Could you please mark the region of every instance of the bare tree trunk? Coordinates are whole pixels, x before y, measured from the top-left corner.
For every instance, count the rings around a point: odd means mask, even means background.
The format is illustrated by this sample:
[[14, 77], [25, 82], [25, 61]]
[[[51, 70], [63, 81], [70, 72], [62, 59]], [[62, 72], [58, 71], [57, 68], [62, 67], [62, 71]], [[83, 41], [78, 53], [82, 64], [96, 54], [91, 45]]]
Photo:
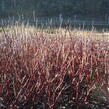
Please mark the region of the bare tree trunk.
[[16, 0], [13, 0], [13, 4], [15, 8], [16, 6]]
[[2, 2], [2, 12], [6, 11], [5, 10], [5, 5], [4, 0]]

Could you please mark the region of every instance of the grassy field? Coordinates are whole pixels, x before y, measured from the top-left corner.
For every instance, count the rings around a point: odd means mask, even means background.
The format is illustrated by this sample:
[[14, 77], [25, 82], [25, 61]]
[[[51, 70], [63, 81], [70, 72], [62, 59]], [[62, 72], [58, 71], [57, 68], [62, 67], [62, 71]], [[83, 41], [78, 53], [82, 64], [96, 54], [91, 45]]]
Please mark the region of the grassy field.
[[109, 92], [108, 90], [109, 86], [108, 82], [109, 70], [109, 32], [98, 32], [94, 30], [90, 31], [73, 29], [68, 28], [66, 29], [60, 28], [56, 29], [48, 28], [47, 29], [37, 28], [31, 26], [27, 26], [21, 25], [23, 26], [14, 26], [2, 28], [0, 30], [0, 108], [5, 109], [107, 109], [109, 105]]

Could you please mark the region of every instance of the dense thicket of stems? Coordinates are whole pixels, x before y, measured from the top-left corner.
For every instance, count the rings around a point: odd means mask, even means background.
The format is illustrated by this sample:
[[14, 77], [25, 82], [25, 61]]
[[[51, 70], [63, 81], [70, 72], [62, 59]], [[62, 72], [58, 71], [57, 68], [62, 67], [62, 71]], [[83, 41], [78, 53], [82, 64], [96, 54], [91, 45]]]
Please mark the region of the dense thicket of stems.
[[[108, 70], [109, 64], [107, 60], [109, 60], [109, 43], [107, 40], [95, 39], [93, 36], [89, 37], [82, 37], [75, 32], [71, 32], [70, 30], [66, 30], [63, 32], [58, 33], [50, 34], [43, 32], [38, 32], [37, 30], [33, 31], [26, 30], [26, 28], [23, 28], [19, 31], [17, 27], [11, 30], [13, 31], [4, 34], [0, 33], [0, 107], [5, 107], [8, 109], [36, 109], [38, 105], [42, 104], [41, 105], [43, 109], [54, 109], [60, 106], [67, 96], [67, 103], [71, 102], [78, 105], [86, 104], [95, 103], [94, 101], [98, 93], [105, 96], [105, 100], [101, 103], [108, 104], [109, 97], [108, 86], [109, 88], [108, 79]], [[101, 105], [100, 98], [99, 100]]]

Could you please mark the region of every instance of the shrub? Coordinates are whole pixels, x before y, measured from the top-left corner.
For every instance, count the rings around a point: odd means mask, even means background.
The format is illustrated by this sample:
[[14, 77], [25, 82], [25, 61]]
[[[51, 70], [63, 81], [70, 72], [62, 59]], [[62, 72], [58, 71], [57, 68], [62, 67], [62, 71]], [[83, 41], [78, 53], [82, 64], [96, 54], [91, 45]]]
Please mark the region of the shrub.
[[[19, 32], [20, 31], [8, 32], [7, 34], [3, 34], [0, 38], [0, 107], [8, 109], [49, 109], [60, 109], [64, 108], [68, 109], [72, 108], [76, 109], [77, 108], [91, 108], [108, 105], [108, 99], [109, 95], [108, 90], [108, 69], [109, 65], [106, 60], [109, 59], [109, 42], [105, 40], [95, 40], [94, 38], [88, 37], [86, 38], [75, 35], [74, 33], [72, 34], [70, 30], [65, 30], [70, 34], [68, 35], [60, 33], [49, 34], [43, 33], [33, 32], [30, 31], [26, 32], [25, 31]], [[101, 99], [98, 97], [103, 96]], [[105, 100], [102, 98], [105, 97]]]

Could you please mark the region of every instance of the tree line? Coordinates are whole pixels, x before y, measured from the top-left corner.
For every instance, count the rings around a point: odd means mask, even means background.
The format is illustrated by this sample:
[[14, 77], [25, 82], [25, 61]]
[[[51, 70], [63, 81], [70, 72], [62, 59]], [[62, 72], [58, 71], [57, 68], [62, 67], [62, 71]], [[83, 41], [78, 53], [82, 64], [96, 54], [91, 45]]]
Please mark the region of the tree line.
[[60, 14], [60, 12], [63, 16], [67, 16], [78, 15], [92, 17], [104, 17], [109, 14], [109, 0], [0, 0], [0, 16], [5, 17], [9, 15], [15, 16], [19, 14], [23, 14], [27, 16], [32, 16], [34, 10], [36, 16], [56, 16]]

